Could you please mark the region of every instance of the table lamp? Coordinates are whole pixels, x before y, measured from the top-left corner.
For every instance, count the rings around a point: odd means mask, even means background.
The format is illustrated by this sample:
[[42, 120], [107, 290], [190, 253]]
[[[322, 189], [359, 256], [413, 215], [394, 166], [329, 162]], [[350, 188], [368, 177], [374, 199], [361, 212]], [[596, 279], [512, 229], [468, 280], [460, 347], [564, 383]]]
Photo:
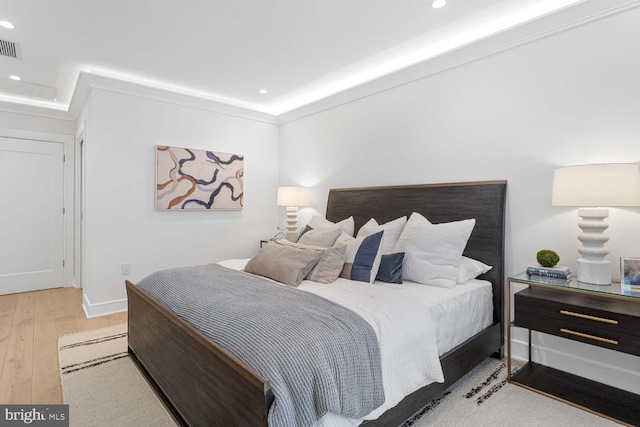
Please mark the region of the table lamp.
[[603, 245], [610, 239], [603, 233], [608, 227], [607, 219], [609, 210], [598, 206], [615, 207], [640, 206], [640, 164], [591, 164], [565, 167], [555, 169], [553, 183], [552, 206], [579, 206], [578, 214], [583, 219], [579, 223], [582, 233], [577, 237], [583, 244], [578, 250], [579, 254], [577, 279], [581, 282], [598, 285], [611, 285], [611, 272], [609, 262], [605, 258], [609, 252]]
[[287, 213], [287, 240], [294, 242], [297, 240], [298, 234], [297, 216], [298, 216], [298, 207], [304, 207], [309, 205], [309, 189], [305, 187], [279, 187], [277, 194], [277, 205], [286, 207]]

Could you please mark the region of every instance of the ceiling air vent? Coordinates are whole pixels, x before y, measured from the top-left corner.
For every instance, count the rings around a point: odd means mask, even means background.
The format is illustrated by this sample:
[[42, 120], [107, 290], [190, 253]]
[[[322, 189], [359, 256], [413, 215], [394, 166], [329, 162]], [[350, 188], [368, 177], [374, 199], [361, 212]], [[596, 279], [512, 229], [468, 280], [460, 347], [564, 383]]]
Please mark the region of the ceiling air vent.
[[11, 41], [0, 39], [0, 56], [4, 56], [13, 58], [20, 59], [19, 45], [16, 43]]

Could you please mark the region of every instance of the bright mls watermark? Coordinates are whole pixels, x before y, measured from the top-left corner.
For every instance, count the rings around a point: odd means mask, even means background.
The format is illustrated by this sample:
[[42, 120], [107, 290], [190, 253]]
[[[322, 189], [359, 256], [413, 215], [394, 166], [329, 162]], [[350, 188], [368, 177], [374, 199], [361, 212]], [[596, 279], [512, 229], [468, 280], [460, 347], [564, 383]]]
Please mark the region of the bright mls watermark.
[[31, 425], [41, 427], [69, 427], [69, 405], [0, 405], [0, 427], [20, 426]]

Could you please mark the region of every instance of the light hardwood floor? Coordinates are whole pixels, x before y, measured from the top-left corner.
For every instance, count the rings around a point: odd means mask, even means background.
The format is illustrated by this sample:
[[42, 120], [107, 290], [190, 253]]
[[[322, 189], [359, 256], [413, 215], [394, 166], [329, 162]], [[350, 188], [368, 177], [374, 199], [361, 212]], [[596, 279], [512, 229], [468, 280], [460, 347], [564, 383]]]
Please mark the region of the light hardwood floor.
[[59, 335], [89, 330], [127, 322], [127, 312], [87, 320], [82, 307], [82, 291], [74, 288], [58, 288], [48, 290], [0, 296], [0, 404], [55, 404], [62, 403], [57, 344]]

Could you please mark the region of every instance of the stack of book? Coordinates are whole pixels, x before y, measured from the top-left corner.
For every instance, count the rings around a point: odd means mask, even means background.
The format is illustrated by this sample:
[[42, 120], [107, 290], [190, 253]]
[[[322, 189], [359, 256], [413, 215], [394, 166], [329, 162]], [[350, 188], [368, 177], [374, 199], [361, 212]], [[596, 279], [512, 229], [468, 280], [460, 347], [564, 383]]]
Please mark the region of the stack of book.
[[552, 267], [545, 267], [536, 264], [528, 266], [527, 271], [526, 269], [527, 274], [531, 275], [547, 277], [551, 278], [568, 280], [572, 278], [573, 274], [569, 267], [560, 266]]

